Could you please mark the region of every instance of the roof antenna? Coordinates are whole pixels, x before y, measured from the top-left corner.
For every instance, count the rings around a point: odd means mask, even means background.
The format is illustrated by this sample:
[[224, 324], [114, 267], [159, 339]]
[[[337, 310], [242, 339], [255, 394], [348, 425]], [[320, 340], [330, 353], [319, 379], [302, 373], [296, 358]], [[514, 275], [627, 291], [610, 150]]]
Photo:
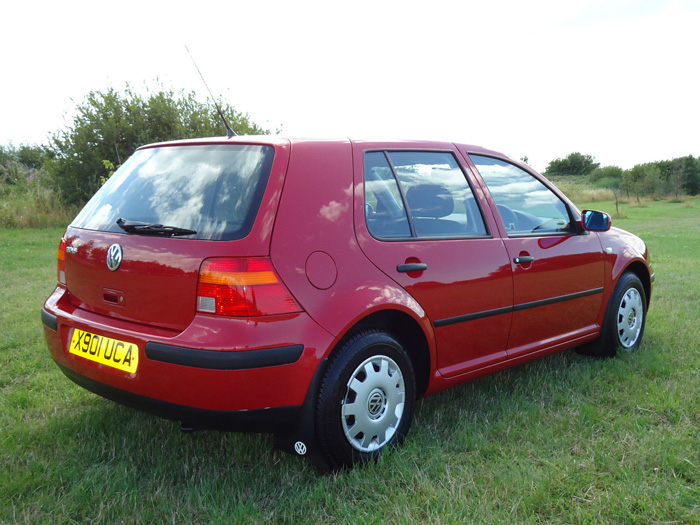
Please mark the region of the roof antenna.
[[214, 104], [227, 130], [227, 139], [237, 135], [230, 126], [220, 108], [218, 104], [214, 98], [205, 80], [192, 55], [187, 46], [185, 44], [185, 47], [206, 88], [209, 94], [210, 98]]

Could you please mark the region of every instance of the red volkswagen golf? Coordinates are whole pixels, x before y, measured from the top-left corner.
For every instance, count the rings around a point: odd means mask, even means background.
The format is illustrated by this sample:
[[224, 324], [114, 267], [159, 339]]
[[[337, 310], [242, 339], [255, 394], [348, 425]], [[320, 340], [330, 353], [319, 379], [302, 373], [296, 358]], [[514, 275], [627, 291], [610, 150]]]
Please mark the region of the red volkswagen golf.
[[272, 137], [237, 137], [173, 142], [141, 147], [103, 186], [69, 226], [58, 250], [58, 284], [41, 312], [46, 338], [55, 363], [74, 382], [104, 397], [181, 422], [184, 429], [211, 428], [274, 433], [277, 447], [309, 458], [329, 472], [370, 460], [407, 436], [417, 398], [574, 346], [596, 356], [611, 356], [640, 346], [653, 282], [646, 246], [638, 237], [610, 226], [610, 216], [596, 211], [581, 211], [547, 180], [522, 163], [481, 147], [439, 142], [371, 142], [348, 140], [288, 140]]

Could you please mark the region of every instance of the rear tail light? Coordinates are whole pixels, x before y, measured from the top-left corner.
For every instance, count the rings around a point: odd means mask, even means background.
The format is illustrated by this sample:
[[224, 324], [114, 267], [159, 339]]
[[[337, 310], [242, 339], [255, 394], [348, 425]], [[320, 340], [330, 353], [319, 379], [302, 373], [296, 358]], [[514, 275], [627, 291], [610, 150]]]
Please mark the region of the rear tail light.
[[62, 238], [59, 246], [57, 258], [57, 279], [58, 283], [65, 286], [66, 284], [66, 265], [65, 261], [66, 247], [66, 242], [65, 238]]
[[213, 258], [204, 260], [200, 269], [197, 293], [197, 311], [235, 317], [247, 317], [294, 313], [302, 310], [280, 279], [268, 258]]

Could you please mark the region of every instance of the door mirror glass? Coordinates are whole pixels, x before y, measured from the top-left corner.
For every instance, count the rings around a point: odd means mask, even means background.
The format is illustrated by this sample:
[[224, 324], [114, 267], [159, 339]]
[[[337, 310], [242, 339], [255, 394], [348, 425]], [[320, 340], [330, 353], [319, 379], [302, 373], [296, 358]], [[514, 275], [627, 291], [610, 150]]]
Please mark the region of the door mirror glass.
[[590, 231], [608, 231], [611, 226], [611, 218], [607, 213], [591, 210], [584, 210], [582, 213], [582, 218], [581, 223], [584, 229]]

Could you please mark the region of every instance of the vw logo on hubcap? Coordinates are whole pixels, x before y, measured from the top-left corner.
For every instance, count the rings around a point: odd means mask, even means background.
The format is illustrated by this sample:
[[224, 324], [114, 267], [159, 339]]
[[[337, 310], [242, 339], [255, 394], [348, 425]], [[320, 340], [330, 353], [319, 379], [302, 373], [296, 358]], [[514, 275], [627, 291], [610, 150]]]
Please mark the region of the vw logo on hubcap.
[[368, 411], [371, 418], [376, 419], [381, 415], [384, 404], [384, 396], [382, 392], [378, 389], [371, 393], [368, 399], [367, 404]]
[[106, 262], [108, 267], [111, 271], [115, 271], [119, 268], [122, 261], [123, 256], [122, 247], [118, 244], [112, 244], [108, 250]]

